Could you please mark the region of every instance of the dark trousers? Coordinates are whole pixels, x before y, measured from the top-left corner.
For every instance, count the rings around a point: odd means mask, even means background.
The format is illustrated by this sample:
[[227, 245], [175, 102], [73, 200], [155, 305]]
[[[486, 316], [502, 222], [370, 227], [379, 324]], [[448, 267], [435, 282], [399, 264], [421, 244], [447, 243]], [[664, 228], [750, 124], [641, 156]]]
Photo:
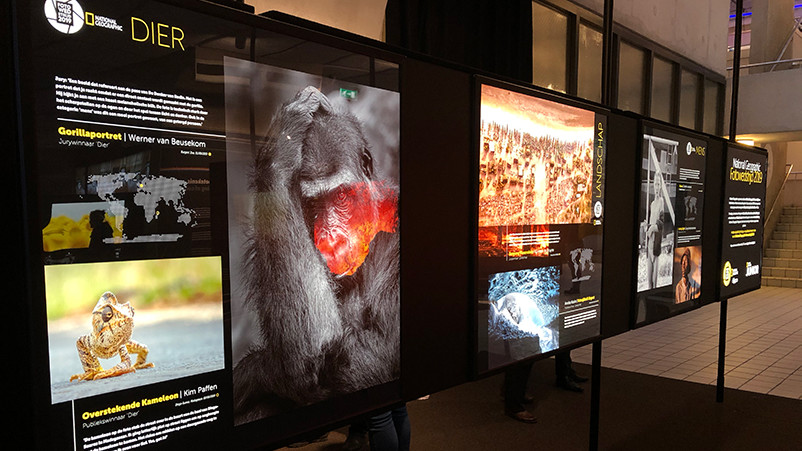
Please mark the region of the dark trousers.
[[410, 441], [411, 429], [408, 415], [406, 405], [393, 409], [370, 418], [369, 437], [371, 451], [408, 451], [410, 447]]
[[509, 368], [505, 371], [504, 384], [504, 396], [505, 410], [509, 412], [519, 412], [525, 410], [523, 404], [527, 383], [530, 375], [533, 362], [520, 363]]
[[572, 360], [570, 356], [570, 351], [566, 351], [555, 354], [555, 373], [557, 378], [567, 377], [572, 375]]

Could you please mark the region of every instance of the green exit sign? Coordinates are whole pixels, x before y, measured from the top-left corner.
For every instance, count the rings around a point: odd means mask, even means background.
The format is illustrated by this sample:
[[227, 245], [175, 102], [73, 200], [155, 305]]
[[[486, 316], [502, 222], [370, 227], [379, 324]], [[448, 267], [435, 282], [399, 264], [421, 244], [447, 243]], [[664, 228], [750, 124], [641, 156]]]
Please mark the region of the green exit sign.
[[342, 88], [340, 88], [340, 93], [341, 97], [343, 97], [349, 100], [354, 100], [357, 98], [358, 92], [357, 90], [353, 90]]

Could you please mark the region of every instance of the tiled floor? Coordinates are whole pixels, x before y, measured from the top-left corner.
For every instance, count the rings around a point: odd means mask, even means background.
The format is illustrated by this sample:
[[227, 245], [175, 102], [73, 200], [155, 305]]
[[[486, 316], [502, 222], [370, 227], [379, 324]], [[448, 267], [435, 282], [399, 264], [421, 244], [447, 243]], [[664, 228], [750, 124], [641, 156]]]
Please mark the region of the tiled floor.
[[[798, 399], [802, 399], [802, 289], [773, 287], [764, 288], [729, 300], [725, 369], [725, 387]], [[602, 347], [602, 366], [623, 370], [714, 385], [717, 379], [718, 339], [720, 304], [715, 303], [690, 312], [604, 340]], [[591, 364], [591, 345], [572, 351], [572, 358], [575, 362]]]

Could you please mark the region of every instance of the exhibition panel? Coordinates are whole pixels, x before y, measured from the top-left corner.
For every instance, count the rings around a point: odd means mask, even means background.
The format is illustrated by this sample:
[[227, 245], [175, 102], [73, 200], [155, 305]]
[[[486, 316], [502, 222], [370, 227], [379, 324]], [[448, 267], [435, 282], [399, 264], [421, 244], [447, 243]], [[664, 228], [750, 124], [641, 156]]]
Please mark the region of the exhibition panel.
[[701, 303], [703, 305], [720, 300], [718, 293], [719, 276], [720, 272], [719, 263], [721, 243], [721, 236], [719, 232], [722, 226], [722, 211], [721, 200], [723, 196], [723, 185], [717, 182], [722, 179], [722, 164], [728, 141], [718, 137], [709, 136], [707, 140], [706, 158], [707, 160], [705, 176], [707, 181], [705, 185], [705, 198], [709, 200], [703, 204], [704, 213], [703, 214], [704, 230], [716, 231], [709, 233], [704, 233], [702, 237], [703, 256], [702, 260]]
[[634, 292], [630, 288], [633, 284], [633, 268], [634, 262], [631, 257], [638, 245], [633, 239], [637, 226], [637, 213], [638, 191], [634, 188], [640, 176], [640, 152], [639, 119], [633, 114], [618, 114], [614, 112], [607, 117], [607, 151], [605, 158], [608, 173], [613, 175], [606, 178], [604, 193], [607, 199], [608, 213], [605, 217], [605, 229], [612, 232], [605, 233], [603, 244], [603, 267], [607, 269], [603, 272], [602, 295], [604, 301], [601, 306], [601, 331], [603, 338], [608, 338], [630, 330]]
[[40, 256], [32, 269], [45, 289], [29, 303], [33, 325], [31, 365], [44, 369], [32, 383], [42, 412], [52, 425], [37, 447], [88, 449], [189, 446], [231, 442], [247, 447], [281, 441], [400, 401], [401, 347], [400, 214], [400, 57], [217, 6], [196, 2], [68, 0], [17, 3], [20, 103], [24, 152], [30, 190], [37, 197], [28, 220], [37, 231], [34, 246]]
[[46, 314], [40, 318], [34, 316], [33, 366], [47, 368], [34, 383], [34, 390], [48, 386], [50, 434], [38, 438], [54, 448], [106, 449], [222, 435], [230, 409], [230, 376], [226, 369], [223, 272], [226, 247], [213, 234], [213, 215], [222, 209], [211, 201], [216, 191], [226, 187], [211, 185], [213, 167], [226, 161], [222, 86], [204, 78], [197, 65], [200, 48], [215, 38], [246, 32], [247, 28], [167, 5], [144, 2], [120, 4], [88, 0], [74, 1], [23, 2], [17, 4], [20, 55], [20, 100], [23, 110], [23, 141], [30, 173], [29, 186], [37, 196], [30, 221], [40, 226], [37, 251], [44, 297], [32, 300], [32, 312]]
[[600, 332], [602, 237], [607, 116], [599, 109], [489, 79], [477, 78], [478, 104], [478, 197], [477, 201], [478, 231], [477, 254], [477, 371], [481, 373], [527, 358], [548, 353], [598, 336]]
[[768, 165], [768, 156], [766, 150], [730, 143], [727, 148], [724, 165], [722, 215], [720, 276], [720, 297], [724, 299], [736, 296], [760, 288], [761, 284], [765, 206], [766, 198], [766, 177]]
[[472, 75], [468, 72], [421, 59], [407, 58], [404, 62], [401, 80], [402, 146], [410, 151], [401, 153], [401, 181], [403, 192], [400, 198], [400, 209], [404, 219], [399, 225], [402, 238], [401, 261], [402, 304], [401, 309], [402, 341], [401, 370], [403, 399], [411, 400], [466, 382], [469, 377], [471, 343], [469, 329], [473, 276], [471, 264], [473, 256], [471, 219], [473, 211], [471, 203], [472, 190], [471, 121]]
[[376, 88], [321, 74], [297, 71], [233, 58], [225, 58], [227, 146], [227, 166], [235, 424], [248, 422], [399, 379], [400, 354], [400, 301], [398, 207], [399, 167], [399, 93], [394, 91]]
[[702, 300], [702, 247], [705, 183], [706, 155], [709, 144], [706, 139], [697, 135], [644, 122], [643, 126], [638, 216], [636, 267], [637, 273], [635, 280], [637, 296], [634, 311], [634, 324], [639, 325], [651, 323], [699, 306]]
[[543, 358], [590, 343], [640, 326], [760, 287], [767, 153], [536, 87], [521, 85], [333, 29], [262, 17], [208, 2], [192, 0], [41, 0], [37, 2], [13, 1], [3, 9], [10, 17], [8, 83], [16, 114], [8, 126], [20, 174], [9, 177], [20, 202], [13, 254], [22, 268], [12, 313], [21, 318], [11, 358], [22, 368], [29, 425], [46, 428], [27, 446], [36, 449], [270, 449], [311, 438], [425, 395], [500, 371], [519, 361]]

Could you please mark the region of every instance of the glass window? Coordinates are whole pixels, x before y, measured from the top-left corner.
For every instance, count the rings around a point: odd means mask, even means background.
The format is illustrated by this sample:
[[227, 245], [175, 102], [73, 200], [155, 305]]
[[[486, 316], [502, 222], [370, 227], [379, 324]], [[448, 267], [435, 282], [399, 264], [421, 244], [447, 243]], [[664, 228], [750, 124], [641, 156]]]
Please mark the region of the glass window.
[[598, 102], [601, 102], [602, 65], [602, 46], [603, 37], [601, 32], [581, 23], [579, 29], [578, 58], [578, 76], [577, 95], [582, 98]]
[[641, 49], [628, 44], [622, 41], [620, 44], [619, 57], [618, 80], [618, 107], [624, 110], [628, 110], [638, 113], [643, 114], [643, 96], [645, 52]]
[[690, 128], [696, 128], [696, 120], [697, 99], [699, 84], [699, 78], [696, 73], [683, 69], [681, 73], [679, 125]]
[[719, 105], [721, 93], [721, 86], [720, 84], [710, 80], [705, 80], [704, 97], [704, 114], [703, 131], [712, 134], [719, 134], [718, 123], [721, 116], [721, 112], [719, 109]]
[[532, 19], [533, 39], [532, 43], [533, 71], [533, 84], [566, 93], [567, 79], [567, 30], [568, 20], [567, 16], [538, 3], [532, 2]]
[[673, 73], [673, 64], [669, 61], [659, 57], [655, 57], [653, 64], [651, 94], [651, 117], [668, 122], [672, 121], [672, 113]]

